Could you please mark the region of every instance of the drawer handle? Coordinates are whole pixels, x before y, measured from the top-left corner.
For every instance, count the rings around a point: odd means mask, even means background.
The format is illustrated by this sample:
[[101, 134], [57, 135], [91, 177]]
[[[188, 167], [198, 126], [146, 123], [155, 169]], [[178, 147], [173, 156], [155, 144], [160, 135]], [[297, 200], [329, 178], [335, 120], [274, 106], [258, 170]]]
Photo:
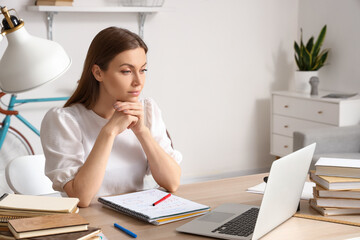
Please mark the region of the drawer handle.
[[322, 111], [318, 111], [318, 114], [322, 114], [324, 112]]
[[284, 128], [288, 128], [288, 125], [284, 125]]
[[289, 106], [288, 105], [284, 105], [284, 108], [289, 108]]
[[288, 148], [288, 145], [284, 145], [284, 148]]

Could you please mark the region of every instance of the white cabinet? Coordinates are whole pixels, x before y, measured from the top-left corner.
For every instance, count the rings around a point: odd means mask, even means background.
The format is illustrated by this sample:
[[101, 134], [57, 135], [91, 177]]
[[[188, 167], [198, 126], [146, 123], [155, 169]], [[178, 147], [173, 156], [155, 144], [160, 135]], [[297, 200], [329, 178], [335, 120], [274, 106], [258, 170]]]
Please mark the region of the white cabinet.
[[343, 126], [355, 125], [360, 123], [360, 95], [345, 99], [325, 98], [322, 97], [330, 93], [320, 91], [318, 96], [311, 96], [308, 94], [299, 93], [287, 91], [272, 92], [271, 117], [271, 154], [277, 156], [281, 157], [290, 153], [293, 151], [293, 132], [304, 129], [316, 127]]

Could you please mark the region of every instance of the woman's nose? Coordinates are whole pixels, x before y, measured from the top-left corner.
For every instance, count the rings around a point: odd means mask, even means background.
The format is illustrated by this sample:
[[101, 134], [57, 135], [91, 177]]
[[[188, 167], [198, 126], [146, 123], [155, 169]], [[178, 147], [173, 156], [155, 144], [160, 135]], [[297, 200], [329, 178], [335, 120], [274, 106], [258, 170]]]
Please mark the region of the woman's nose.
[[139, 75], [138, 74], [134, 74], [132, 84], [135, 86], [137, 86], [141, 84], [141, 79]]

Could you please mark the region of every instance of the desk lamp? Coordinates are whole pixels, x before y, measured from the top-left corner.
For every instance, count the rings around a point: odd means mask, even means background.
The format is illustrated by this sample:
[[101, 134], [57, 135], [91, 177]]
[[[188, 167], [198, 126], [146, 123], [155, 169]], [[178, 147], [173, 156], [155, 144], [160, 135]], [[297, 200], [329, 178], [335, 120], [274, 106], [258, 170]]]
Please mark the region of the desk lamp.
[[3, 92], [10, 93], [17, 93], [27, 91], [33, 89], [57, 78], [63, 74], [71, 66], [71, 60], [67, 55], [62, 47], [58, 43], [48, 40], [32, 36], [26, 30], [24, 26], [24, 21], [13, 15], [9, 15], [9, 11], [13, 11], [17, 14], [14, 9], [7, 10], [7, 8], [0, 6], [1, 12], [4, 16], [0, 37], [0, 42], [5, 35], [8, 41], [8, 45], [0, 61], [0, 88]]

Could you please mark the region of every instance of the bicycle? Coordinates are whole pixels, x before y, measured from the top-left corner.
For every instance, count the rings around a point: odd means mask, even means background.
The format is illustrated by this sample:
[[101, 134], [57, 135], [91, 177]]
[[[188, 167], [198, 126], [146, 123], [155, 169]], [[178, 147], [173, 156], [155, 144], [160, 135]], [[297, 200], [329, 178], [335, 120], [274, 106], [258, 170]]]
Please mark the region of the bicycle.
[[[20, 104], [35, 102], [65, 101], [69, 98], [67, 97], [44, 98], [24, 99], [17, 99], [17, 94], [12, 94], [6, 109], [3, 109], [0, 104], [0, 114], [4, 114], [5, 117], [0, 125], [0, 193], [8, 192], [12, 192], [6, 183], [5, 173], [5, 169], [8, 163], [13, 159], [20, 156], [29, 155], [34, 155], [34, 152], [32, 146], [22, 133], [13, 127], [10, 126], [12, 116], [17, 117], [22, 123], [33, 131], [36, 135], [40, 136], [40, 131], [35, 127], [27, 120], [18, 113], [20, 112], [14, 109]], [[0, 91], [0, 100], [6, 93]]]

